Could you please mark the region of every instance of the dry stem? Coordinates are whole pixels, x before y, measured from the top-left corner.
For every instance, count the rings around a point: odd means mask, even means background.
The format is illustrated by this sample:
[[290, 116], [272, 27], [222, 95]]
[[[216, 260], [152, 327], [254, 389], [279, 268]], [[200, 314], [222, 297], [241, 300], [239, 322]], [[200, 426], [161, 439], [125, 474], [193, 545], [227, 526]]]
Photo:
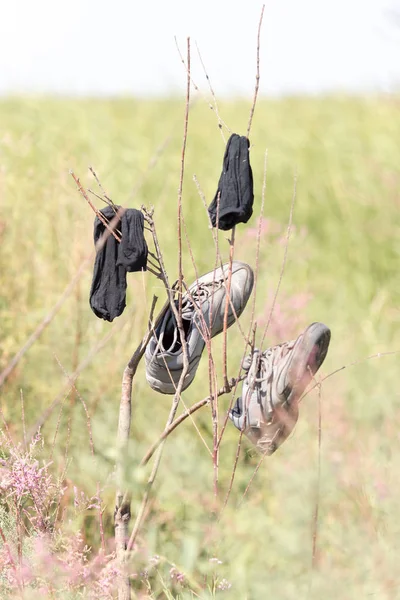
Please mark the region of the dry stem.
[[[116, 233], [115, 228], [111, 227], [111, 225], [103, 214], [94, 206], [85, 190], [80, 182], [79, 178], [77, 178], [71, 169], [70, 173], [78, 187], [78, 190], [88, 203], [91, 208], [106, 228], [115, 238], [119, 242], [121, 241], [121, 237]], [[123, 210], [118, 211], [121, 217], [124, 210]]]
[[[122, 490], [124, 477], [123, 468], [123, 463], [126, 458], [128, 446], [131, 423], [131, 408], [132, 386], [133, 378], [135, 374], [139, 363], [145, 351], [147, 345], [153, 333], [153, 327], [149, 327], [148, 331], [132, 356], [123, 373], [121, 398], [117, 438], [117, 477], [118, 485], [116, 495], [116, 504], [114, 517], [115, 533], [115, 538], [117, 557], [120, 567], [123, 572], [118, 590], [118, 596], [119, 600], [130, 600], [130, 579], [127, 570], [127, 558], [126, 547], [128, 536], [128, 528], [130, 517], [130, 495]], [[154, 295], [149, 320], [151, 323], [157, 299]]]
[[196, 45], [200, 60], [206, 76], [213, 98], [215, 105], [214, 106], [207, 100], [202, 92], [193, 79], [186, 63], [183, 57], [176, 37], [175, 38], [175, 43], [182, 63], [186, 71], [190, 77], [191, 82], [193, 86], [209, 107], [213, 111], [215, 112], [218, 122], [218, 126], [221, 132], [222, 137], [225, 143], [225, 139], [222, 130], [222, 125], [226, 128], [228, 132], [232, 132], [231, 131], [227, 124], [220, 117], [216, 100], [214, 92], [212, 88], [211, 83], [202, 60], [199, 49], [196, 42]]
[[263, 333], [260, 345], [260, 348], [262, 348], [272, 317], [278, 295], [282, 281], [287, 259], [289, 243], [290, 238], [293, 219], [293, 215], [296, 196], [297, 188], [297, 176], [295, 176], [294, 179], [293, 193], [292, 198], [289, 217], [289, 221], [286, 235], [284, 253], [280, 274], [277, 286], [275, 292], [268, 320]]
[[[85, 258], [80, 267], [67, 286], [57, 302], [39, 325], [5, 368], [0, 375], [0, 388], [24, 355], [30, 348], [52, 321], [74, 289], [87, 267], [93, 260], [95, 252], [93, 252]], [[110, 223], [107, 229], [97, 243], [96, 248], [97, 253], [103, 247], [111, 233], [117, 226], [120, 217], [117, 215]]]
[[[211, 395], [196, 403], [187, 409], [168, 426], [163, 432], [159, 438], [149, 449], [141, 461], [141, 466], [146, 465], [153, 455], [155, 451], [161, 443], [164, 440], [185, 420], [195, 412], [204, 406], [210, 403], [211, 399]], [[229, 391], [224, 387], [220, 388], [217, 392], [218, 397], [231, 391], [243, 378], [238, 379], [233, 378], [229, 383]]]
[[314, 379], [318, 387], [318, 451], [317, 474], [316, 497], [313, 518], [312, 545], [312, 564], [311, 566], [313, 572], [317, 565], [317, 540], [318, 530], [319, 508], [320, 489], [321, 469], [321, 455], [322, 433], [322, 404], [321, 400], [322, 388], [320, 383]]
[[[185, 379], [189, 369], [187, 342], [183, 326], [182, 317], [182, 284], [183, 280], [182, 265], [181, 214], [182, 216], [182, 193], [188, 122], [190, 91], [190, 37], [187, 41], [188, 63], [187, 92], [186, 97], [182, 151], [180, 180], [178, 194], [178, 242], [179, 246], [178, 255], [178, 267], [179, 271], [178, 290], [178, 309], [176, 308], [174, 294], [170, 286], [156, 232], [155, 224], [152, 218], [152, 213], [143, 208], [144, 215], [152, 234], [158, 262], [160, 269], [160, 278], [163, 282], [166, 290], [170, 307], [175, 317], [180, 338], [183, 354], [183, 369], [176, 389], [167, 423], [166, 428], [170, 426], [174, 419], [179, 402]], [[140, 506], [130, 538], [126, 548], [127, 552], [131, 550], [134, 544], [144, 517], [152, 486], [156, 477], [162, 456], [164, 440], [158, 448], [151, 474], [148, 480], [146, 490]], [[129, 521], [129, 515], [126, 520]]]
[[253, 102], [250, 113], [247, 131], [247, 137], [249, 137], [250, 132], [254, 113], [258, 94], [259, 87], [260, 73], [260, 39], [261, 29], [265, 5], [262, 6], [261, 14], [259, 22], [257, 40], [257, 52], [256, 75], [256, 81]]

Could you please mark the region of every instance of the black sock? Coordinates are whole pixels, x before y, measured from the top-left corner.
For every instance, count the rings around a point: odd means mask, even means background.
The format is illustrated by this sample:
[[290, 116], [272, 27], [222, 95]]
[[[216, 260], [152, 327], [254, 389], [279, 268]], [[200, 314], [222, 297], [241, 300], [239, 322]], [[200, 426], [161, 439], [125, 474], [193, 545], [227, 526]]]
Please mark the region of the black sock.
[[[240, 136], [236, 134], [232, 134], [228, 141], [223, 160], [223, 170], [219, 180], [218, 187], [215, 197], [208, 209], [213, 227], [217, 227], [222, 230], [228, 230], [238, 223], [246, 223], [251, 217], [253, 210], [254, 193], [253, 192], [253, 180], [252, 171], [249, 158], [249, 140], [244, 136]], [[220, 197], [218, 201], [218, 193]]]
[[119, 251], [117, 265], [123, 265], [128, 272], [133, 272], [146, 270], [148, 252], [148, 248], [144, 236], [144, 218], [142, 213], [136, 209], [127, 209], [121, 219], [121, 227], [122, 237]]
[[[97, 252], [95, 260], [93, 278], [90, 293], [90, 305], [93, 311], [98, 317], [106, 320], [112, 322], [114, 318], [122, 314], [126, 304], [126, 268], [122, 265], [117, 265], [119, 250], [119, 243], [112, 234], [107, 240], [102, 249]], [[94, 243], [96, 244], [103, 234], [106, 228], [96, 215], [94, 223]], [[110, 223], [115, 216], [115, 211], [112, 207], [108, 206], [100, 211]], [[116, 228], [120, 229], [120, 222]]]

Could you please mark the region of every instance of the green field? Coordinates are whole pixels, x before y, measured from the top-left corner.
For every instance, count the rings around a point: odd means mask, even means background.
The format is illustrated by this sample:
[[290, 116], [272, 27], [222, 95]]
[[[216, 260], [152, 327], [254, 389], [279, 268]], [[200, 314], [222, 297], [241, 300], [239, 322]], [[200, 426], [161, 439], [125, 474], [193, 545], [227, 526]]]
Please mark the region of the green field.
[[[400, 350], [400, 106], [398, 98], [385, 97], [365, 99], [330, 97], [316, 99], [258, 100], [250, 138], [255, 190], [254, 215], [248, 223], [237, 227], [235, 257], [255, 265], [257, 224], [260, 211], [265, 150], [268, 160], [256, 306], [259, 331], [265, 326], [282, 267], [295, 173], [297, 189], [287, 262], [266, 342], [266, 346], [294, 338], [312, 321], [325, 322], [332, 330], [331, 348], [320, 372], [322, 376], [348, 365], [321, 384], [322, 438], [318, 479], [318, 395], [314, 389], [302, 402], [299, 422], [289, 440], [262, 464], [244, 500], [240, 500], [260, 458], [244, 441], [231, 496], [220, 520], [215, 518], [228, 488], [237, 447], [238, 431], [229, 423], [221, 446], [218, 502], [214, 501], [212, 460], [189, 419], [169, 437], [134, 560], [138, 598], [208, 598], [216, 596], [238, 599], [400, 599], [399, 551], [400, 439], [400, 395], [398, 383], [400, 353], [365, 359], [369, 356]], [[155, 221], [171, 282], [177, 278], [177, 206], [184, 109], [183, 101], [12, 99], [0, 101], [0, 372], [50, 311], [85, 258], [92, 252], [93, 213], [77, 191], [69, 172], [72, 168], [85, 186], [97, 189], [87, 165], [93, 165], [112, 200], [127, 207], [155, 206]], [[129, 274], [127, 309], [112, 325], [96, 318], [88, 305], [92, 266], [88, 267], [67, 301], [0, 390], [1, 405], [14, 440], [22, 440], [21, 389], [28, 433], [66, 385], [66, 372], [71, 373], [113, 327], [116, 332], [82, 372], [76, 385], [91, 417], [96, 460], [92, 460], [85, 412], [75, 391], [56, 407], [43, 426], [49, 455], [57, 426], [52, 468], [57, 477], [67, 464], [67, 483], [92, 496], [100, 479], [107, 539], [113, 536], [115, 442], [122, 371], [143, 335], [153, 293], [159, 296], [158, 308], [166, 301], [162, 285], [150, 274]], [[213, 198], [221, 169], [224, 145], [214, 112], [200, 98], [190, 110], [182, 210], [199, 274], [214, 268], [215, 250], [206, 214], [192, 177], [195, 173], [208, 202]], [[170, 410], [170, 398], [153, 392], [146, 384], [142, 362], [134, 382], [131, 456], [129, 468], [133, 518], [142, 497], [148, 472], [138, 471], [137, 463], [162, 431]], [[220, 103], [220, 115], [233, 131], [245, 135], [250, 104], [246, 101]], [[204, 356], [195, 381], [182, 397], [188, 406], [208, 395], [208, 364]], [[100, 541], [95, 511], [87, 510], [72, 526], [82, 528], [87, 543], [96, 549]], [[237, 374], [244, 346], [237, 326], [229, 329], [229, 376]], [[213, 427], [207, 406], [193, 416], [202, 435], [211, 448]], [[155, 554], [164, 558], [158, 572], [150, 569], [148, 585], [139, 572]], [[184, 274], [189, 285], [196, 276], [184, 239]], [[221, 386], [222, 340], [216, 337], [213, 346]], [[319, 506], [316, 558], [312, 566], [315, 503]], [[228, 233], [220, 232], [219, 243], [223, 258], [229, 258]], [[168, 574], [172, 562], [186, 576], [182, 586]], [[221, 423], [229, 403], [229, 395], [219, 398]], [[230, 589], [213, 591], [213, 581], [229, 581]], [[246, 310], [240, 321], [247, 331], [251, 309]], [[223, 564], [210, 562], [216, 556]]]

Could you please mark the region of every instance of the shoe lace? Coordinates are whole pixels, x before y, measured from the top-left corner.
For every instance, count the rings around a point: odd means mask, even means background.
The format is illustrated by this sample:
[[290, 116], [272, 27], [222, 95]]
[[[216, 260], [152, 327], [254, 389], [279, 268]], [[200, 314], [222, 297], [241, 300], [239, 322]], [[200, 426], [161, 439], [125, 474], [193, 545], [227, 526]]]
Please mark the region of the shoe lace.
[[296, 340], [291, 340], [269, 348], [263, 352], [256, 348], [253, 351], [246, 359], [243, 366], [247, 379], [248, 386], [251, 392], [255, 391], [259, 397], [259, 401], [266, 423], [270, 422], [273, 417], [276, 404], [285, 405], [291, 389], [284, 388], [283, 392], [279, 393], [277, 387], [279, 379], [285, 371], [291, 352], [294, 347]]
[[[297, 340], [291, 340], [269, 348], [262, 352], [256, 348], [248, 355], [244, 362], [243, 367], [244, 370], [249, 377], [254, 378], [255, 383], [261, 383], [270, 379], [276, 372], [276, 367], [280, 365], [278, 364], [287, 357], [292, 350]], [[280, 366], [282, 367], [286, 365], [286, 361]]]
[[286, 357], [288, 357], [294, 347], [296, 340], [291, 340], [269, 348], [261, 354], [260, 361], [260, 381], [268, 380], [271, 376], [273, 377], [277, 372], [277, 366], [281, 372], [287, 363]]
[[188, 289], [184, 295], [182, 301], [182, 318], [189, 320], [191, 319], [196, 311], [202, 317], [201, 309], [202, 305], [209, 299], [209, 297], [223, 286], [225, 282], [223, 278], [219, 278], [209, 283], [200, 283], [192, 290]]
[[[201, 310], [201, 306], [214, 292], [222, 287], [224, 281], [222, 278], [209, 283], [199, 283], [196, 288], [192, 290], [187, 290], [182, 299], [182, 321], [185, 337], [188, 335], [191, 320], [196, 312], [200, 318], [200, 322], [202, 329], [206, 326]], [[167, 347], [172, 352], [177, 352], [181, 347], [181, 342], [179, 334], [177, 330], [175, 316], [172, 314], [172, 322], [166, 331], [160, 334], [155, 351], [157, 352], [161, 347], [163, 348]], [[178, 300], [175, 300], [175, 305], [178, 310]]]
[[285, 369], [296, 340], [292, 340], [269, 348], [263, 352], [256, 348], [246, 359], [244, 365], [248, 387], [250, 394], [257, 393], [257, 403], [253, 404], [260, 413], [260, 421], [256, 429], [260, 432], [260, 436], [255, 443], [259, 451], [264, 454], [272, 454], [279, 445], [279, 440], [285, 428], [285, 423], [280, 421], [279, 412], [275, 409], [279, 408], [288, 409], [287, 399], [291, 390], [284, 389], [282, 393], [278, 393], [278, 381], [281, 375], [285, 373]]

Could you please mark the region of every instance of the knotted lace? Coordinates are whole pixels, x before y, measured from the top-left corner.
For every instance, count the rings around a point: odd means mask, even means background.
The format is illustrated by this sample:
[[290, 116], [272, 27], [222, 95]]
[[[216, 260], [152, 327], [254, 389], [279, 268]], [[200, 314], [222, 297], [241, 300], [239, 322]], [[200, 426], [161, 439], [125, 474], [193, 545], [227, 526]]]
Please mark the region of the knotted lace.
[[[203, 337], [209, 336], [209, 330], [203, 314], [202, 307], [209, 297], [224, 285], [224, 279], [220, 278], [208, 283], [202, 282], [192, 289], [188, 289], [182, 298], [182, 322], [186, 339], [190, 329], [190, 325], [195, 315], [195, 313], [198, 317], [198, 321]], [[169, 352], [177, 352], [181, 347], [181, 341], [175, 317], [169, 307], [167, 320], [159, 333], [156, 352], [160, 349], [168, 349]], [[178, 300], [175, 300], [175, 305], [178, 310], [179, 305]], [[208, 309], [212, 312], [212, 306]]]
[[[205, 338], [210, 336], [210, 334], [206, 320], [204, 319], [203, 306], [213, 294], [224, 286], [225, 282], [224, 277], [219, 278], [207, 283], [203, 282], [199, 282], [193, 289], [188, 289], [182, 300], [182, 318], [189, 321], [193, 319], [195, 313], [198, 317], [197, 322], [201, 329], [201, 333]], [[211, 303], [209, 307], [209, 314], [208, 323], [211, 323], [213, 307]]]
[[267, 407], [263, 407], [267, 413], [271, 413], [276, 405], [285, 403], [289, 395], [290, 391], [284, 384], [286, 369], [290, 360], [291, 354], [297, 340], [292, 340], [269, 348], [262, 353], [256, 348], [244, 361], [243, 368], [247, 375], [247, 381], [250, 388], [255, 389], [257, 384], [261, 384], [261, 389], [265, 394], [267, 402]]
[[[246, 417], [244, 427], [249, 426], [252, 430], [250, 435], [256, 437], [255, 444], [262, 453], [272, 454], [278, 446], [278, 439], [282, 436], [292, 417], [285, 414], [289, 409], [288, 399], [291, 391], [290, 383], [285, 385], [285, 379], [291, 355], [297, 340], [292, 340], [267, 349], [263, 352], [256, 348], [244, 361], [243, 368], [247, 374], [245, 382], [249, 387], [243, 399], [246, 404], [244, 408]], [[255, 392], [256, 401], [250, 399]], [[257, 418], [260, 413], [261, 419]]]

